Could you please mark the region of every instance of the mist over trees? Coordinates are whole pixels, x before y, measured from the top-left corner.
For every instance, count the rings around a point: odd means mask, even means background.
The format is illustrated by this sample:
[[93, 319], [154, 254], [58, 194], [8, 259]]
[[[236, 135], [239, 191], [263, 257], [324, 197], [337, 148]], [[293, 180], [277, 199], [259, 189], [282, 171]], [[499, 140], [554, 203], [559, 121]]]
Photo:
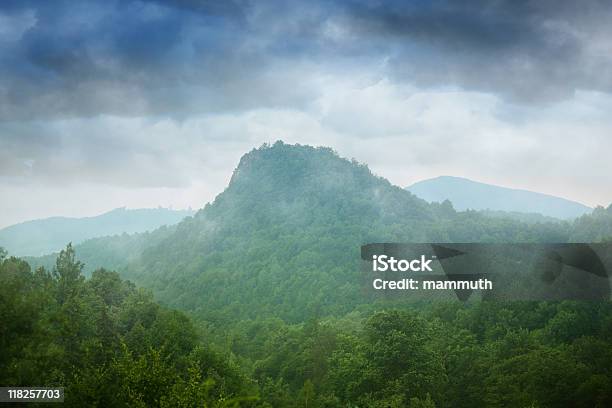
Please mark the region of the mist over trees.
[[74, 405], [189, 406], [218, 406], [297, 407], [471, 407], [475, 406], [604, 407], [612, 405], [612, 309], [611, 302], [404, 302], [367, 300], [361, 291], [359, 246], [369, 242], [601, 242], [612, 236], [612, 207], [600, 208], [571, 222], [522, 222], [507, 218], [489, 217], [475, 211], [457, 212], [449, 201], [432, 205], [376, 176], [364, 165], [340, 158], [330, 149], [279, 143], [255, 149], [242, 158], [227, 189], [211, 203], [177, 225], [142, 234], [92, 240], [61, 252], [55, 260], [29, 260], [32, 265], [48, 265], [33, 269], [25, 261], [3, 255], [0, 270], [1, 349], [8, 351], [0, 356], [0, 382], [14, 385], [25, 384], [66, 385], [67, 402]]

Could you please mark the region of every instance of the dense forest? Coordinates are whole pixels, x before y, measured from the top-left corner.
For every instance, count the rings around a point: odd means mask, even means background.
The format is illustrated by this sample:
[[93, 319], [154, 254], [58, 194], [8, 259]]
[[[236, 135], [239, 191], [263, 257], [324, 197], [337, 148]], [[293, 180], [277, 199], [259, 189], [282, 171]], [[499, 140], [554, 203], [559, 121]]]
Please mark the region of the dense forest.
[[[2, 384], [64, 384], [69, 403], [105, 406], [121, 402], [151, 406], [201, 406], [196, 403], [273, 407], [444, 407], [448, 406], [535, 407], [579, 406], [597, 407], [612, 406], [612, 306], [610, 302], [431, 302], [411, 303], [376, 301], [364, 297], [359, 279], [360, 245], [371, 242], [602, 242], [612, 237], [612, 207], [598, 209], [571, 222], [528, 222], [471, 211], [457, 212], [449, 201], [430, 204], [372, 174], [366, 166], [340, 158], [330, 149], [277, 143], [253, 150], [242, 158], [227, 189], [193, 216], [174, 226], [147, 233], [91, 240], [76, 246], [77, 261], [71, 245], [57, 256], [26, 260], [4, 257], [0, 273], [2, 350]], [[138, 289], [123, 278], [147, 289]]]
[[98, 269], [86, 280], [82, 274], [82, 263], [76, 260], [74, 251], [70, 245], [60, 253], [52, 270], [40, 268], [33, 271], [24, 260], [7, 256], [6, 251], [0, 250], [0, 384], [15, 386], [64, 386], [67, 406], [133, 407], [158, 406], [162, 407], [229, 406], [245, 400], [254, 389], [236, 367], [202, 343], [196, 327], [183, 313], [165, 308], [154, 302], [151, 293], [136, 288], [132, 283], [122, 280], [116, 272]]
[[213, 350], [207, 340], [185, 314], [157, 305], [149, 292], [140, 290], [111, 271], [96, 270], [88, 280], [81, 275], [82, 264], [76, 260], [71, 246], [61, 252], [52, 271], [40, 268], [33, 272], [26, 262], [2, 253], [0, 263], [0, 345], [0, 383], [15, 385], [39, 384], [65, 386], [66, 406], [103, 406], [217, 407], [226, 406], [281, 407], [399, 407], [472, 406], [606, 407], [612, 405], [612, 303], [604, 302], [437, 303], [399, 310], [386, 308], [372, 313], [354, 312], [341, 317], [313, 318], [298, 324], [289, 324], [278, 318], [245, 319], [237, 323], [226, 333], [224, 349]]

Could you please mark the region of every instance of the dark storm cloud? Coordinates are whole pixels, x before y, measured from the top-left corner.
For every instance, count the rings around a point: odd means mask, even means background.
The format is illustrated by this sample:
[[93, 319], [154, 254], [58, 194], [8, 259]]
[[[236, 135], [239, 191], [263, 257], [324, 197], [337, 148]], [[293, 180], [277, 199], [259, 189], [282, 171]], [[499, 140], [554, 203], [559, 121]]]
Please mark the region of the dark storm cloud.
[[[283, 41], [270, 45], [259, 27], [246, 21], [252, 7], [246, 4], [219, 2], [149, 2], [115, 1], [108, 2], [29, 2], [4, 4], [4, 19], [15, 23], [15, 31], [22, 30], [21, 34], [1, 42], [0, 116], [4, 119], [16, 119], [88, 116], [104, 113], [116, 115], [188, 115], [195, 112], [219, 111], [267, 106], [297, 105], [310, 98], [309, 91], [299, 85], [300, 64], [285, 66], [276, 59], [286, 53], [278, 47], [272, 53], [265, 49]], [[290, 93], [280, 81], [284, 79], [296, 82]]]
[[318, 95], [309, 81], [317, 74], [357, 69], [361, 66], [386, 61], [379, 75], [423, 86], [454, 86], [499, 94], [520, 101], [553, 100], [570, 96], [575, 89], [612, 90], [610, 28], [611, 9], [603, 2], [542, 1], [404, 2], [363, 1], [334, 2], [166, 1], [4, 1], [0, 6], [4, 27], [0, 44], [0, 119], [18, 120], [99, 115], [166, 115], [180, 118], [199, 113], [270, 107], [304, 107]]
[[388, 57], [388, 67], [394, 78], [428, 86], [455, 85], [467, 89], [496, 93], [520, 102], [552, 101], [571, 96], [576, 89], [583, 89], [610, 92], [612, 88], [612, 30], [609, 24], [612, 17], [612, 7], [609, 2], [543, 1], [512, 1], [432, 2], [362, 3], [346, 10], [346, 24], [373, 48], [384, 49]]

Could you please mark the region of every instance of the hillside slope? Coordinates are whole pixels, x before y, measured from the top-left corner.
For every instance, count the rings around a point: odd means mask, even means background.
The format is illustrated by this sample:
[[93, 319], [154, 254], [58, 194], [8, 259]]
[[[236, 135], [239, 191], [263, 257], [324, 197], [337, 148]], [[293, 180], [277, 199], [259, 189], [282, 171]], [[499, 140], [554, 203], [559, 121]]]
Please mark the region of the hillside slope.
[[161, 300], [211, 321], [239, 319], [264, 315], [278, 316], [291, 321], [301, 321], [313, 315], [345, 314], [365, 302], [360, 284], [360, 245], [370, 242], [393, 241], [416, 242], [442, 242], [565, 241], [568, 233], [561, 224], [546, 224], [532, 226], [510, 220], [488, 218], [474, 212], [458, 213], [447, 204], [429, 204], [382, 178], [374, 176], [366, 166], [340, 158], [330, 149], [277, 143], [272, 146], [266, 145], [243, 156], [226, 190], [193, 217], [182, 221], [168, 236], [144, 250], [138, 262], [133, 262], [123, 271], [127, 277], [152, 288]]
[[[118, 269], [124, 277], [153, 290], [158, 299], [219, 327], [244, 319], [273, 316], [292, 322], [301, 322], [313, 316], [340, 316], [360, 308], [369, 303], [362, 293], [360, 270], [360, 245], [371, 242], [567, 242], [570, 238], [586, 240], [612, 235], [612, 231], [603, 222], [591, 222], [591, 215], [586, 215], [575, 222], [525, 223], [510, 219], [489, 217], [475, 211], [456, 212], [449, 203], [431, 204], [371, 173], [367, 166], [338, 157], [331, 149], [277, 143], [271, 146], [266, 145], [243, 156], [226, 190], [194, 215], [173, 226], [148, 233], [90, 240], [75, 249], [87, 266], [98, 267], [106, 264]], [[612, 218], [611, 208], [598, 210], [597, 214], [605, 219]]]

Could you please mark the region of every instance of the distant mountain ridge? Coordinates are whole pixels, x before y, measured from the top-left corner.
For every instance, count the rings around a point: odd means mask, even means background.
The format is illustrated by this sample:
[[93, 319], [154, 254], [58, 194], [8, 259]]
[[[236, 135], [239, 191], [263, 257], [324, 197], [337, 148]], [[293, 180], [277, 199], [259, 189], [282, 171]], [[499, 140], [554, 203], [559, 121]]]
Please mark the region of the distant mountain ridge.
[[69, 242], [76, 244], [93, 238], [126, 233], [138, 233], [153, 230], [163, 225], [174, 225], [186, 217], [194, 214], [193, 210], [175, 210], [163, 208], [135, 209], [118, 208], [97, 216], [80, 218], [64, 217], [54, 217], [28, 221], [0, 229], [0, 247], [4, 247], [11, 255], [20, 256], [38, 256], [59, 251]]
[[448, 199], [457, 210], [463, 211], [468, 209], [528, 213], [535, 213], [564, 220], [576, 218], [592, 211], [590, 207], [574, 201], [541, 193], [518, 189], [514, 189], [478, 182], [466, 178], [447, 176], [442, 176], [418, 182], [406, 188], [410, 192], [429, 202], [442, 202]]

